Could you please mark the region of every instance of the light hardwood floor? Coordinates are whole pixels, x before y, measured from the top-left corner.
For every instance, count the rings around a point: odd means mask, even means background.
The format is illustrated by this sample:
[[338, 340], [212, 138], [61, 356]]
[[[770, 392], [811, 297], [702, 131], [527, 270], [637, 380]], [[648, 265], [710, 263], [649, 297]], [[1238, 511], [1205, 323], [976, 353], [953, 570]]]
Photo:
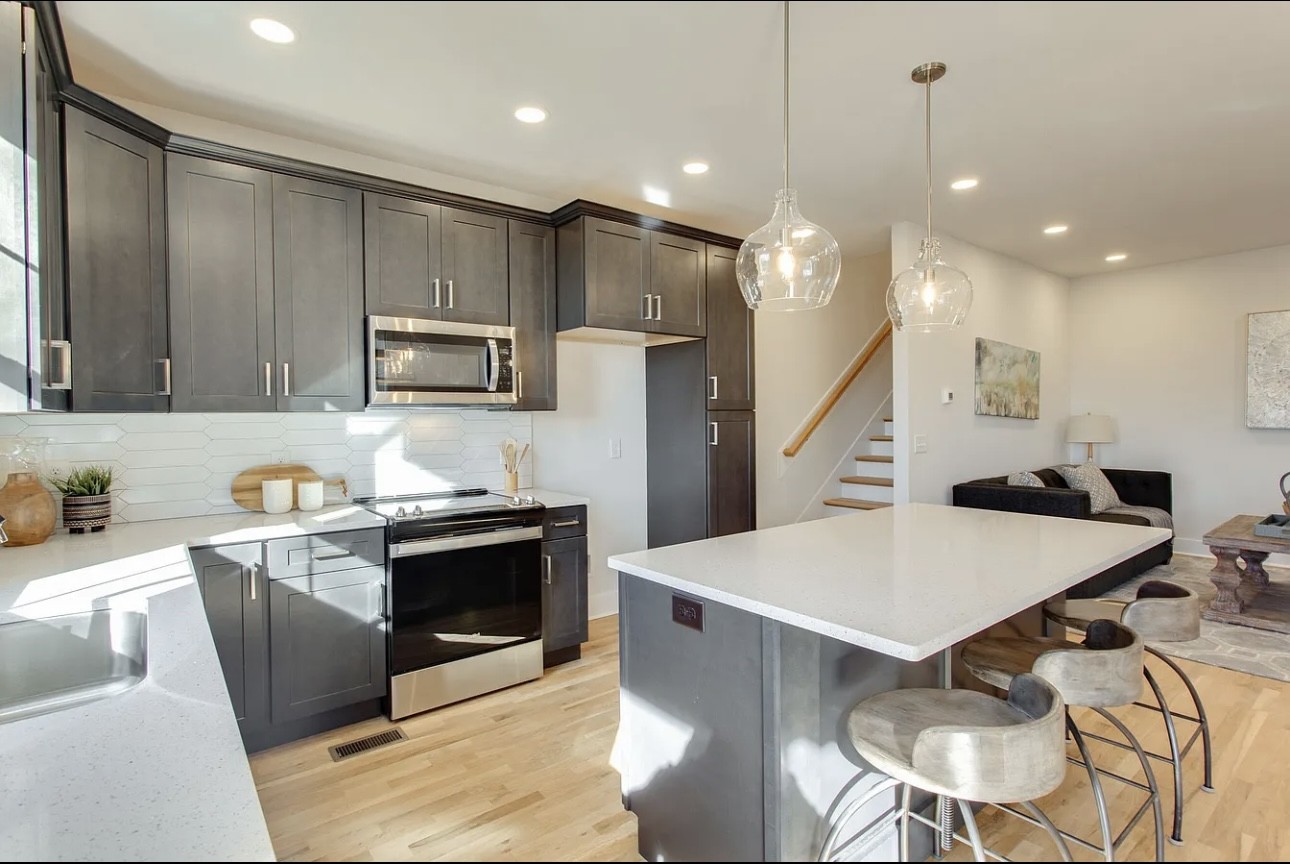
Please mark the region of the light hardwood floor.
[[[411, 739], [337, 764], [330, 761], [326, 747], [389, 727], [388, 721], [374, 720], [258, 754], [250, 760], [277, 855], [291, 860], [534, 860], [637, 861], [635, 817], [621, 808], [617, 775], [608, 764], [617, 724], [617, 621], [611, 618], [594, 620], [582, 660], [551, 670], [541, 680], [400, 722]], [[1184, 663], [1206, 700], [1214, 731], [1217, 794], [1200, 793], [1200, 742], [1187, 760], [1185, 847], [1165, 846], [1169, 861], [1286, 860], [1290, 857], [1290, 828], [1284, 820], [1290, 798], [1290, 685], [1214, 667]], [[1020, 821], [987, 815], [981, 822], [987, 843], [1017, 860], [1054, 860], [1044, 836]], [[1091, 836], [1096, 827], [1086, 776], [1072, 769], [1064, 786], [1041, 804], [1058, 825]], [[1157, 714], [1133, 708], [1126, 718], [1148, 746], [1164, 750], [1164, 729]], [[1151, 839], [1144, 820], [1122, 851], [1121, 860], [1150, 860]], [[1126, 773], [1138, 763], [1131, 755], [1094, 743], [1099, 764]], [[1107, 790], [1120, 823], [1141, 793], [1108, 782]], [[1167, 771], [1159, 770], [1167, 821], [1171, 812], [1172, 786]], [[1169, 696], [1181, 705], [1182, 687], [1162, 675]], [[1095, 860], [1086, 850], [1075, 850], [1076, 860]], [[951, 859], [971, 860], [960, 848]], [[1083, 728], [1097, 729], [1097, 722], [1081, 720]]]

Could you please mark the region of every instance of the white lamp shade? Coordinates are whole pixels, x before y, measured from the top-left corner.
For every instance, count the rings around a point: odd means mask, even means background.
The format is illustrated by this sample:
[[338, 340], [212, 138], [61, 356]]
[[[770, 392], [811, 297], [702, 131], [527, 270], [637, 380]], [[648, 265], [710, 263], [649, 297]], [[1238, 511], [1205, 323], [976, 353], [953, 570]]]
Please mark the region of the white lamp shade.
[[1067, 439], [1068, 443], [1113, 443], [1116, 439], [1115, 423], [1112, 417], [1105, 415], [1084, 414], [1072, 416], [1069, 421]]

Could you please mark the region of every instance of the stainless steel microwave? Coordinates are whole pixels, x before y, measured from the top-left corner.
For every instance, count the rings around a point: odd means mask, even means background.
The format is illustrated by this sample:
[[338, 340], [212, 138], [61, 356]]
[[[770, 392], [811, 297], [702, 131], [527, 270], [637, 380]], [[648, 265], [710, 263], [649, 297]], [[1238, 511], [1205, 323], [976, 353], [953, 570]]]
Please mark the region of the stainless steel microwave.
[[515, 328], [385, 316], [368, 316], [368, 405], [506, 405], [516, 403]]

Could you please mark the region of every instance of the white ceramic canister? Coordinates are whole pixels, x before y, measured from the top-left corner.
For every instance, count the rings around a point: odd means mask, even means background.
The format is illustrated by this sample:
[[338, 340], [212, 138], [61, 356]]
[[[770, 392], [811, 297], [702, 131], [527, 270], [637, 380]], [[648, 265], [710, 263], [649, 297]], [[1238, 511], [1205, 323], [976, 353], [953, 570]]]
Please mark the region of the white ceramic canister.
[[316, 481], [301, 481], [297, 485], [298, 508], [303, 511], [315, 511], [322, 508], [324, 501], [324, 484], [322, 480]]
[[294, 480], [288, 479], [262, 480], [262, 493], [264, 512], [271, 514], [279, 514], [289, 512], [293, 507]]

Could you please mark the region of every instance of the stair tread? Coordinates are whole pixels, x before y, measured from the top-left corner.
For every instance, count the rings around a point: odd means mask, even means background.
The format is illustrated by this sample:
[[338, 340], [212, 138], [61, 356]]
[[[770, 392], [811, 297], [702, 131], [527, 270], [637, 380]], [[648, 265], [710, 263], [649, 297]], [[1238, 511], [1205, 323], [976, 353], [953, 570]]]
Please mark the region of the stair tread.
[[894, 463], [894, 457], [885, 455], [862, 454], [854, 457], [856, 461], [864, 462], [887, 463]]
[[835, 506], [863, 510], [872, 510], [893, 506], [887, 502], [879, 502], [853, 498], [843, 497], [833, 498], [825, 499], [823, 503], [829, 506]]
[[870, 441], [883, 442], [890, 442], [894, 441], [894, 436], [890, 435], [875, 435], [870, 437]]
[[876, 486], [893, 487], [893, 478], [888, 478], [869, 476], [854, 476], [843, 476], [840, 482], [851, 484], [856, 484]]

